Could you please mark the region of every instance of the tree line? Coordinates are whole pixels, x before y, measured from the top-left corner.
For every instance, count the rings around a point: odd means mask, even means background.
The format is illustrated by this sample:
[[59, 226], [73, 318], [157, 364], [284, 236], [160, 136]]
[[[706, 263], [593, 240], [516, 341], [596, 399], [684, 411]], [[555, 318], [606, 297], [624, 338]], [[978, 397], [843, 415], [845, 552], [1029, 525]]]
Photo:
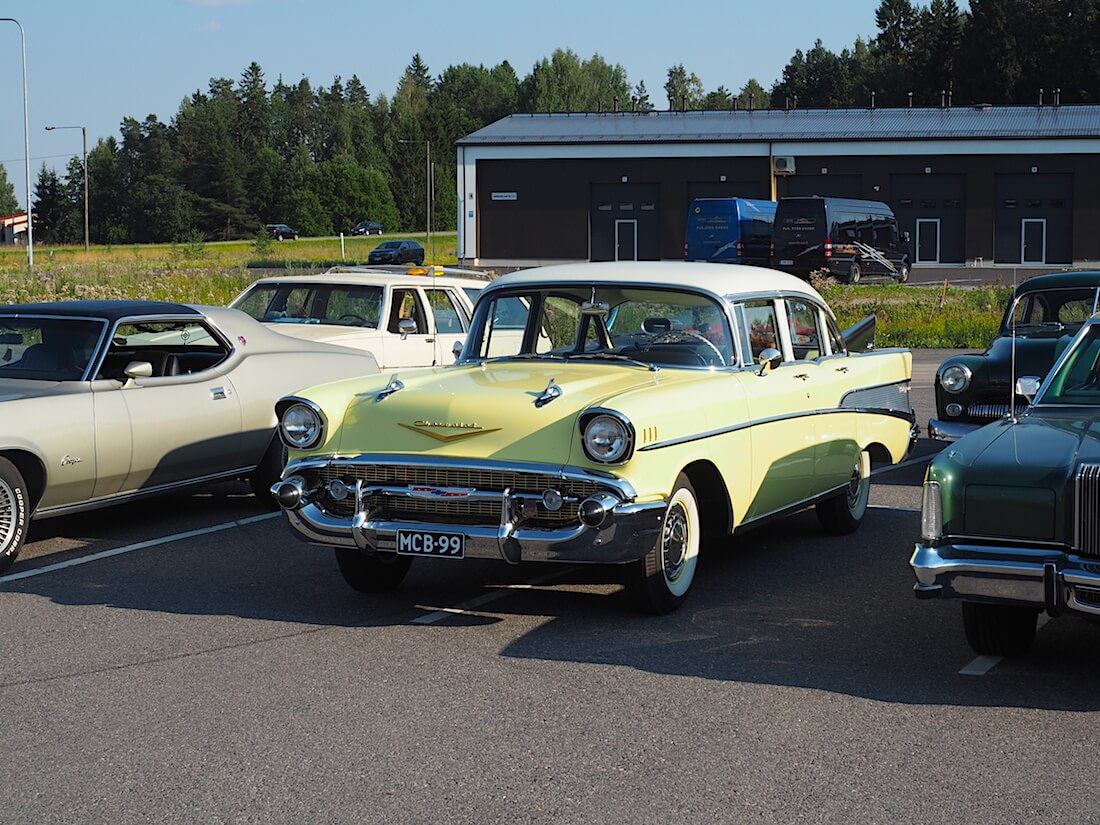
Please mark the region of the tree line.
[[[631, 84], [625, 69], [594, 55], [586, 61], [568, 49], [557, 49], [521, 79], [507, 60], [493, 67], [460, 63], [434, 76], [419, 54], [414, 55], [391, 96], [370, 94], [358, 76], [314, 88], [307, 79], [289, 85], [280, 78], [269, 89], [260, 65], [251, 62], [237, 81], [218, 77], [183, 101], [172, 120], [124, 118], [118, 137], [101, 138], [88, 153], [90, 236], [95, 244], [250, 237], [266, 223], [288, 222], [304, 235], [336, 234], [367, 218], [382, 222], [388, 231], [422, 229], [426, 224], [428, 174], [434, 186], [433, 227], [453, 228], [456, 220], [455, 141], [511, 113], [654, 110], [645, 82]], [[907, 0], [881, 0], [875, 14], [876, 34], [834, 54], [818, 41], [807, 51], [797, 50], [769, 90], [755, 78], [709, 90], [682, 64], [668, 68], [662, 108], [696, 110], [847, 107], [888, 106], [1037, 103], [1040, 87], [1050, 103], [1096, 103], [1100, 98], [1100, 0], [970, 0], [966, 13], [952, 0], [932, 0], [927, 6]], [[35, 236], [44, 243], [76, 243], [83, 238], [83, 164], [76, 156], [61, 174], [43, 164], [34, 191]], [[0, 216], [19, 210], [12, 187], [0, 165]]]

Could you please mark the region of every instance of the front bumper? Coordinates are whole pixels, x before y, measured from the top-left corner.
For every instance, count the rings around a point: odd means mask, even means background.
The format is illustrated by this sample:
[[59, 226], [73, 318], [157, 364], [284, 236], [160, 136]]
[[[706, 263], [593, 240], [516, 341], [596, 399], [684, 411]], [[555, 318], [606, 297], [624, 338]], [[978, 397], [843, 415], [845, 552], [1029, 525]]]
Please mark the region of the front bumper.
[[1020, 547], [961, 544], [930, 546], [918, 542], [910, 562], [917, 579], [914, 592], [918, 599], [955, 598], [970, 601], [1032, 606], [1055, 613], [1067, 610], [1100, 616], [1100, 560], [1087, 559], [1055, 548]]
[[[489, 503], [500, 516], [495, 523], [451, 523], [439, 514], [429, 518], [399, 517], [370, 508], [369, 502], [380, 497], [394, 501], [421, 497], [416, 489], [394, 485], [358, 484], [355, 490], [355, 505], [350, 515], [332, 513], [321, 506], [320, 487], [308, 490], [296, 473], [317, 471], [326, 461], [308, 460], [289, 464], [284, 479], [272, 488], [298, 538], [311, 543], [359, 550], [368, 553], [397, 551], [397, 530], [463, 534], [465, 558], [500, 559], [513, 563], [524, 561], [551, 561], [575, 563], [622, 564], [641, 559], [652, 549], [660, 535], [668, 502], [661, 500], [638, 503], [629, 484], [600, 477], [605, 488], [584, 501], [598, 500], [603, 516], [590, 525], [579, 518], [553, 526], [527, 524], [523, 513], [531, 507], [536, 496], [530, 493], [471, 489], [466, 492], [468, 499]], [[460, 466], [502, 471], [515, 470], [546, 476], [588, 476], [586, 471], [540, 465], [513, 466], [497, 462], [457, 462], [404, 455], [403, 461], [414, 467]], [[394, 456], [363, 456], [340, 461], [344, 466], [394, 460]], [[574, 498], [570, 506], [578, 508], [582, 502]]]
[[928, 425], [928, 436], [933, 440], [947, 442], [955, 441], [980, 428], [983, 424], [975, 424], [945, 421], [935, 418], [930, 418]]

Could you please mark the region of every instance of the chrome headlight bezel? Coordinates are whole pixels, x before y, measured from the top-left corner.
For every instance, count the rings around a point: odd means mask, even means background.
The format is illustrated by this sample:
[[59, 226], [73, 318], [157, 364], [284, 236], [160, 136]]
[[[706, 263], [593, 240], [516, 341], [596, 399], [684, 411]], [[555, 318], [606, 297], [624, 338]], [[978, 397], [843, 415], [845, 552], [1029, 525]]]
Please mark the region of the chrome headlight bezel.
[[298, 450], [307, 450], [315, 447], [323, 441], [325, 429], [325, 418], [319, 407], [305, 399], [290, 398], [281, 400], [279, 407], [279, 434], [282, 441], [288, 448]]
[[628, 418], [617, 411], [600, 408], [593, 408], [582, 414], [579, 419], [582, 448], [586, 457], [593, 462], [610, 465], [623, 464], [631, 459], [635, 444], [635, 430]]
[[964, 364], [951, 364], [941, 369], [938, 378], [940, 384], [946, 392], [956, 395], [966, 391], [970, 387], [973, 376], [972, 371]]

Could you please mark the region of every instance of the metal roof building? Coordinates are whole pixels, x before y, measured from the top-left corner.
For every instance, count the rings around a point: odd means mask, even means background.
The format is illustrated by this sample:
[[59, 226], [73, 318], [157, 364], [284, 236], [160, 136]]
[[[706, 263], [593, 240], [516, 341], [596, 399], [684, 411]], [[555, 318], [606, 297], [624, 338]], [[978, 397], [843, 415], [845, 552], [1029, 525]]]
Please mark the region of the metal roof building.
[[545, 114], [509, 116], [458, 141], [459, 259], [483, 263], [589, 259], [682, 258], [685, 217], [692, 198], [730, 196], [761, 198], [814, 194], [881, 200], [890, 204], [913, 241], [913, 263], [987, 263], [1057, 265], [1100, 259], [1100, 197], [1095, 192], [1100, 175], [1100, 106], [978, 106], [938, 108]]

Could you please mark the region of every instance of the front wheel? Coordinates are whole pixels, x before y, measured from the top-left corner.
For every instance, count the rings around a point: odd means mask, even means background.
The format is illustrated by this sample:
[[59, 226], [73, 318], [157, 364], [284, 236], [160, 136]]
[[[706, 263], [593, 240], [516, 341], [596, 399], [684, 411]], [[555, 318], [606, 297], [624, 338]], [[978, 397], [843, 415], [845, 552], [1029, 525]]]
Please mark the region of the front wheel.
[[868, 505], [870, 487], [869, 466], [870, 468], [869, 454], [865, 451], [859, 455], [847, 486], [838, 494], [818, 503], [815, 508], [820, 522], [827, 532], [837, 535], [845, 535], [854, 532], [860, 525], [865, 515]]
[[1039, 611], [1033, 608], [1011, 605], [988, 604], [963, 601], [962, 612], [965, 633], [968, 643], [977, 654], [999, 656], [1014, 656], [1026, 653], [1034, 639]]
[[628, 571], [627, 590], [638, 609], [653, 614], [666, 614], [678, 608], [685, 600], [694, 579], [700, 545], [701, 525], [697, 500], [694, 489], [686, 475], [679, 474], [665, 513], [661, 536], [653, 548], [641, 559], [631, 565]]
[[25, 481], [17, 468], [10, 461], [0, 458], [0, 573], [6, 570], [14, 563], [23, 545], [30, 515], [29, 508], [29, 497]]
[[903, 262], [897, 267], [897, 283], [905, 283], [908, 281], [910, 273], [910, 264]]
[[861, 279], [862, 275], [862, 271], [860, 263], [854, 260], [851, 264], [848, 275], [847, 282], [853, 284], [858, 283]]
[[271, 487], [279, 481], [288, 459], [288, 452], [278, 435], [274, 435], [261, 461], [249, 476], [249, 482], [253, 493], [259, 502], [274, 504], [274, 499], [271, 493]]
[[382, 592], [394, 589], [401, 584], [413, 562], [413, 558], [392, 553], [377, 553], [369, 555], [358, 551], [335, 548], [335, 554], [340, 571], [348, 585], [354, 590], [365, 593]]

